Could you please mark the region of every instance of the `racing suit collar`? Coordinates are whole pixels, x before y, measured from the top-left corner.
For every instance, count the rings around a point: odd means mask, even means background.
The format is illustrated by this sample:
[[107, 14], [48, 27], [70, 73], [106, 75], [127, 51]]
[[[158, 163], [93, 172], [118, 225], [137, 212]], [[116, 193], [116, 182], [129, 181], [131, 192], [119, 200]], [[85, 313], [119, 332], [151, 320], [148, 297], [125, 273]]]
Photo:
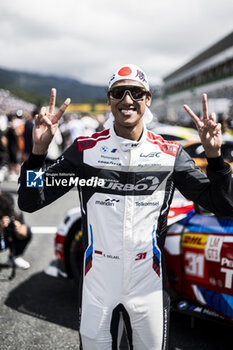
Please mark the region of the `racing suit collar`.
[[143, 143], [146, 138], [147, 131], [145, 123], [143, 123], [143, 131], [141, 136], [139, 140], [137, 141], [132, 140], [123, 138], [117, 135], [114, 129], [113, 123], [112, 126], [111, 124], [110, 131], [111, 133], [117, 141], [122, 151], [126, 152], [126, 151], [138, 148]]

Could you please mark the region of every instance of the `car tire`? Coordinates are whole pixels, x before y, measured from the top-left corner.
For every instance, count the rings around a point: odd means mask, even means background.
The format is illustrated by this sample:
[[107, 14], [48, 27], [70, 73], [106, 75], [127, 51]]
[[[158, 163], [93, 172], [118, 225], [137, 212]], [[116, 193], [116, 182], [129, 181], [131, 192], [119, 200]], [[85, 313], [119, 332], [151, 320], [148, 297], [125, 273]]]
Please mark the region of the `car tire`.
[[69, 233], [70, 240], [68, 257], [71, 276], [72, 276], [77, 284], [79, 284], [82, 273], [83, 261], [84, 252], [82, 238], [82, 233], [81, 228], [79, 229], [76, 228], [73, 232]]

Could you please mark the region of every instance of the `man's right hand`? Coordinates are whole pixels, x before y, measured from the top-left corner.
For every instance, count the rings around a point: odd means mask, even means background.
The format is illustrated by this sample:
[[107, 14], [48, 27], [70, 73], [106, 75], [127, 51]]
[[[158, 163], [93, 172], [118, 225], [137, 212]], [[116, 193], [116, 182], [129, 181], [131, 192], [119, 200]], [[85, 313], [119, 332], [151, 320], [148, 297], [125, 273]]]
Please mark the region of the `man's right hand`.
[[41, 107], [40, 114], [35, 116], [35, 123], [33, 129], [33, 146], [32, 153], [39, 155], [46, 154], [48, 150], [49, 145], [51, 142], [56, 132], [61, 118], [66, 109], [70, 103], [71, 100], [68, 97], [55, 115], [54, 110], [56, 102], [56, 90], [54, 87], [51, 91], [51, 94], [49, 106], [49, 110], [47, 113], [46, 107]]

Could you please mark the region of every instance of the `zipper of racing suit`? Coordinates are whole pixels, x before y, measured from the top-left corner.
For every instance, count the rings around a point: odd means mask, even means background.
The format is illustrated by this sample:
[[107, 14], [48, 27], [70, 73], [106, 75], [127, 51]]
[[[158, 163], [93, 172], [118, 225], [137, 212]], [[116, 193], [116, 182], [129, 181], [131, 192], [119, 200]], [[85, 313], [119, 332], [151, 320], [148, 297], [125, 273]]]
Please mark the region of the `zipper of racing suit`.
[[[123, 235], [123, 259], [124, 263], [123, 268], [123, 294], [129, 294], [130, 292], [131, 279], [132, 263], [132, 242], [133, 220], [134, 198], [135, 197], [126, 193], [125, 198], [124, 218]], [[128, 172], [127, 179], [127, 183], [132, 183], [132, 171], [131, 167], [133, 166], [133, 159], [134, 149], [130, 149], [126, 152], [129, 152], [129, 165], [127, 169], [124, 169]], [[132, 194], [132, 191], [129, 192]]]

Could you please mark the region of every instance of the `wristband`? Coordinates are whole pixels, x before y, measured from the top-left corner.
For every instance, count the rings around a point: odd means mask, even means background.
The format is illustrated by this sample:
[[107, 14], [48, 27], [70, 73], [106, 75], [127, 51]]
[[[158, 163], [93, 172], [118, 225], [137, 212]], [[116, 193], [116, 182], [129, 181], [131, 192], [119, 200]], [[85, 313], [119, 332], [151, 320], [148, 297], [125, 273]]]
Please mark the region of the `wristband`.
[[221, 170], [225, 168], [226, 168], [227, 164], [224, 161], [223, 157], [222, 156], [218, 156], [220, 157], [210, 158], [206, 157], [206, 160], [207, 158], [209, 168], [211, 168], [213, 170], [218, 171], [216, 170]]

